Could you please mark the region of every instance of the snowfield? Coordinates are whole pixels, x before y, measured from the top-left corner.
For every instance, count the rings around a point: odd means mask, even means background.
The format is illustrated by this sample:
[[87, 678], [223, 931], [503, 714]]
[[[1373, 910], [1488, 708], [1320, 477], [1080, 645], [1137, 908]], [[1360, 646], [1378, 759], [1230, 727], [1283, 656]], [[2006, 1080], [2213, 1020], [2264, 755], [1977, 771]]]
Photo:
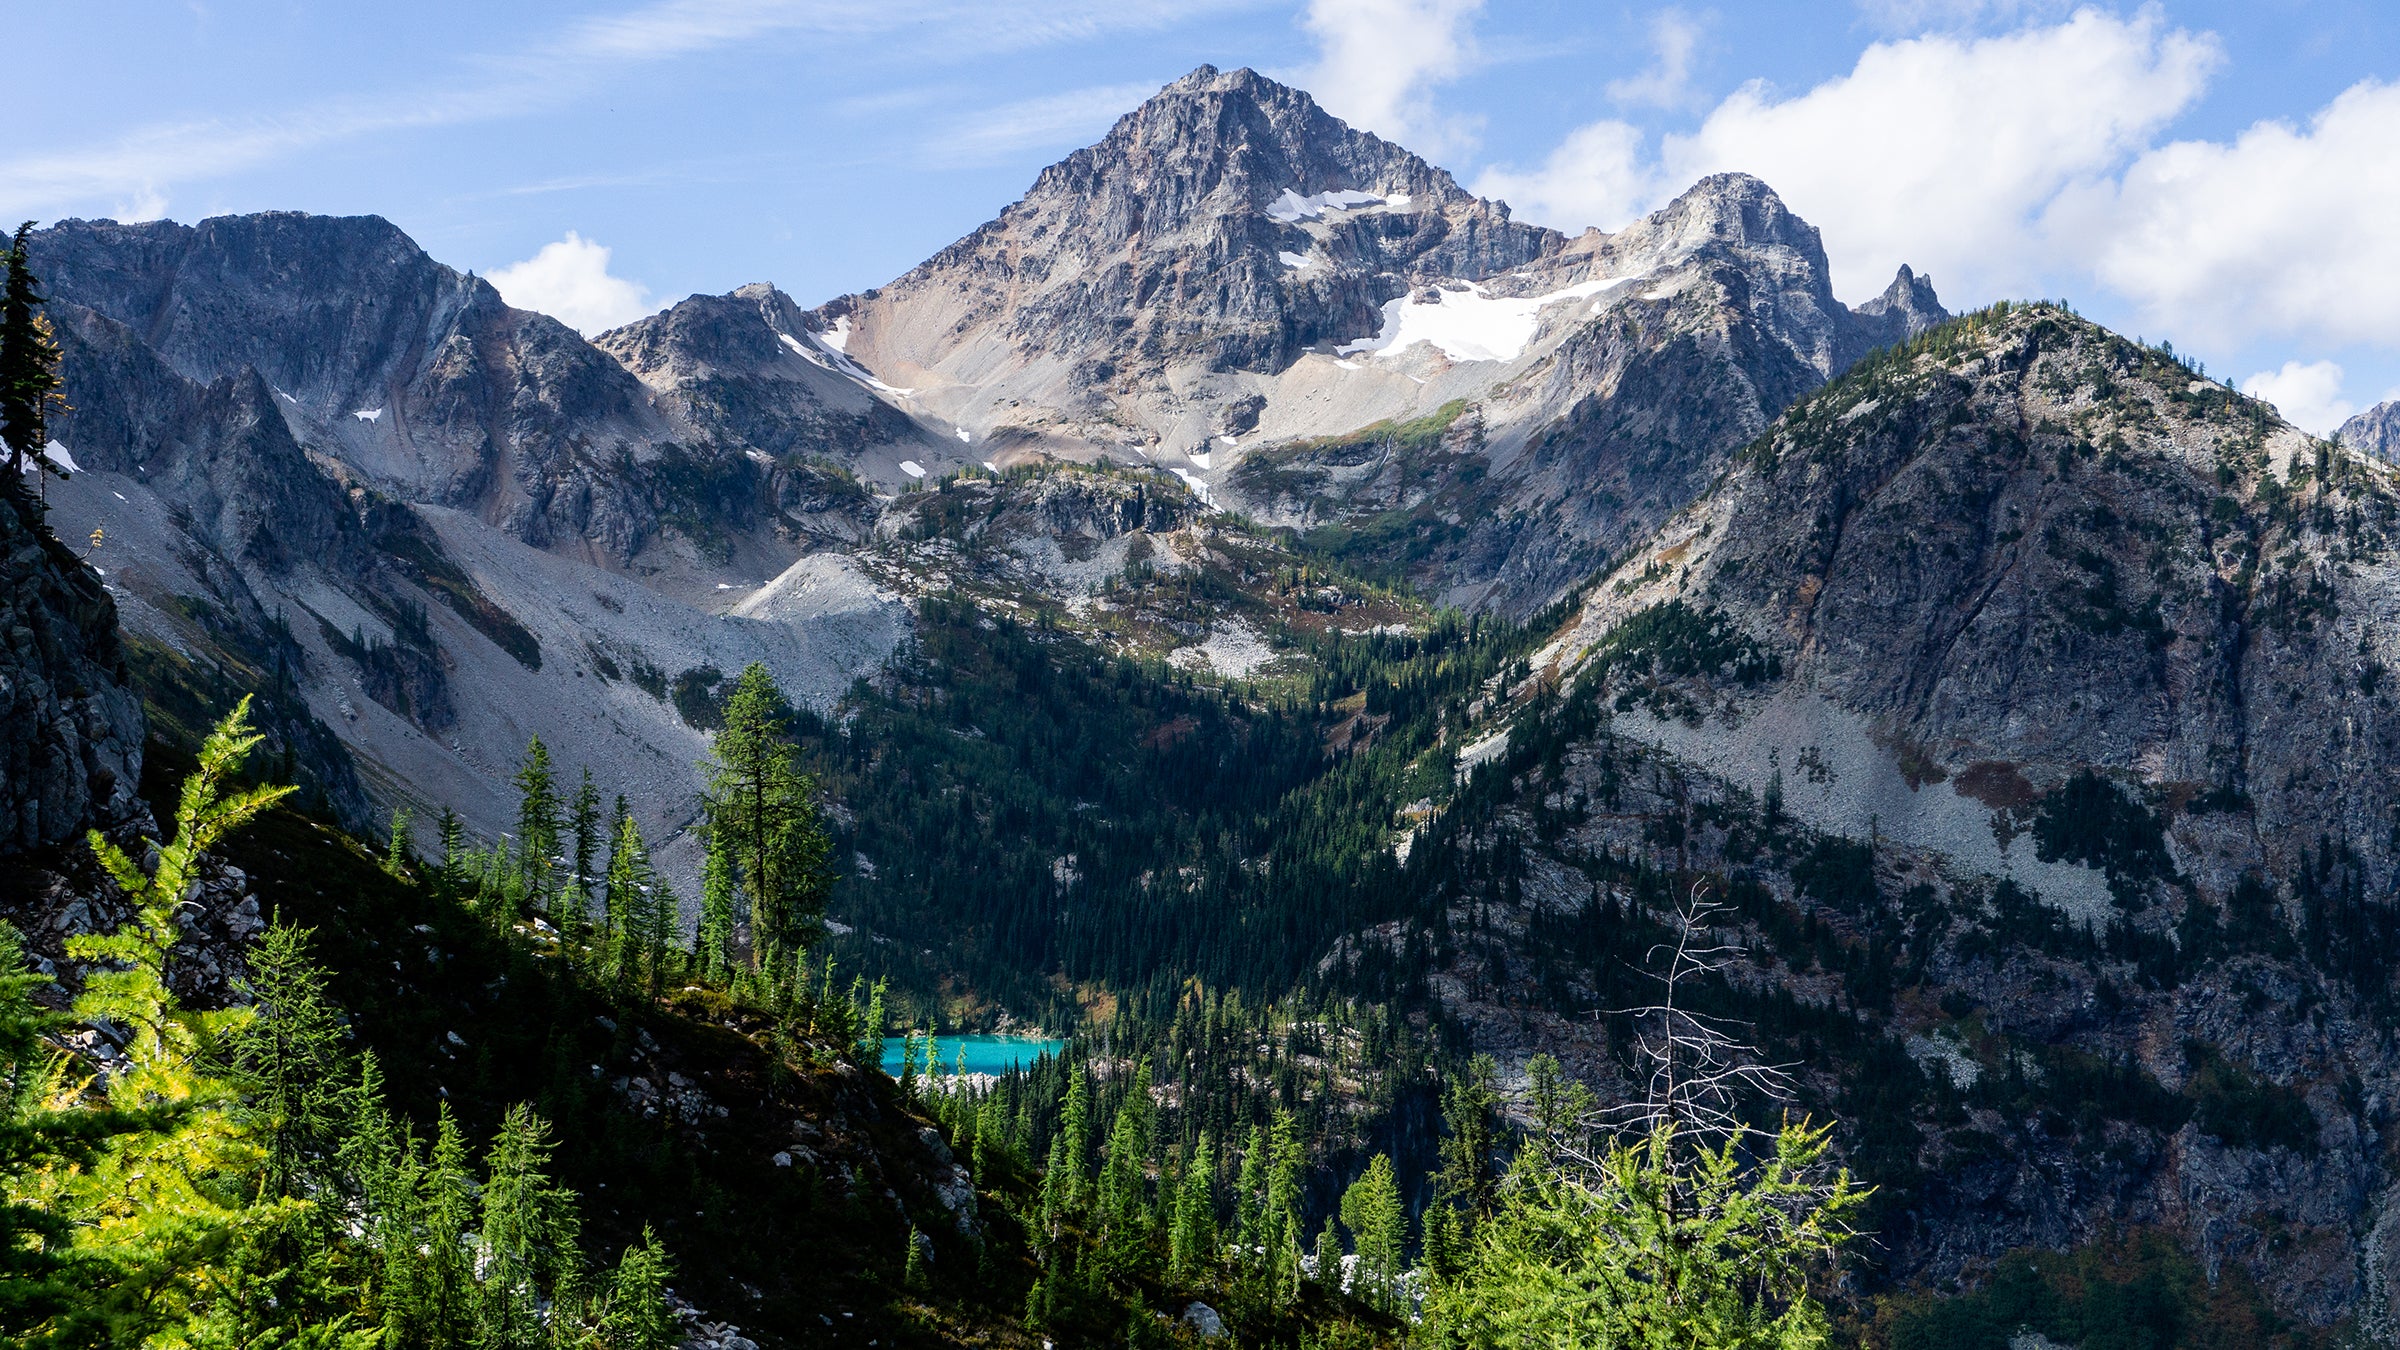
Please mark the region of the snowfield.
[[1413, 295], [1394, 299], [1383, 306], [1383, 322], [1378, 335], [1341, 345], [1339, 354], [1395, 355], [1420, 342], [1432, 345], [1456, 361], [1512, 361], [1522, 354], [1540, 329], [1542, 311], [1551, 305], [1591, 299], [1628, 279], [1603, 276], [1551, 293], [1529, 297], [1492, 297], [1481, 284], [1462, 291], [1434, 290], [1432, 299], [1420, 301]]

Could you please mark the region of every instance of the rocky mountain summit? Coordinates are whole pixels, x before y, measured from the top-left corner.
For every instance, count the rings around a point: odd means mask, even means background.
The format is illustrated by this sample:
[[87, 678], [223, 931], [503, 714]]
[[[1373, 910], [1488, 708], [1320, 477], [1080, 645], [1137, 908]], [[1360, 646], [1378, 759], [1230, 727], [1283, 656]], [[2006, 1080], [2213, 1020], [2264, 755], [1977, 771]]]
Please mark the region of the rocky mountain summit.
[[1592, 230], [1575, 239], [1510, 220], [1505, 204], [1477, 199], [1418, 157], [1329, 117], [1306, 94], [1252, 73], [1201, 67], [1129, 114], [1100, 142], [1045, 171], [1028, 194], [992, 222], [888, 286], [822, 306], [816, 318], [849, 355], [955, 426], [997, 463], [1023, 451], [1163, 464], [1265, 520], [1300, 526], [1369, 524], [1387, 544], [1379, 557], [1459, 605], [1529, 613], [1682, 504], [1792, 399], [1876, 347], [1944, 318], [1930, 283], [1905, 269], [1885, 294], [1854, 312], [1834, 299], [1822, 244], [1761, 182], [1738, 174], [1708, 179], [1655, 215], [1611, 236]]
[[2400, 462], [2400, 400], [2392, 400], [2377, 405], [2348, 419], [2339, 429], [2338, 434], [2344, 443], [2377, 455], [2388, 461]]

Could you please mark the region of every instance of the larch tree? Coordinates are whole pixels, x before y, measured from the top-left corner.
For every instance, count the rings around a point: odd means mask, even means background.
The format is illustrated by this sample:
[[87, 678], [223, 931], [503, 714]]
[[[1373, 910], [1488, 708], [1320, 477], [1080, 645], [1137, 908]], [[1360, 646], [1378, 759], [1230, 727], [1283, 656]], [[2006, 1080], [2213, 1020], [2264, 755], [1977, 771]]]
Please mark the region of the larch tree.
[[520, 792], [518, 819], [519, 861], [525, 903], [536, 912], [544, 912], [553, 883], [553, 870], [559, 849], [562, 811], [547, 748], [537, 734], [530, 739], [525, 756], [513, 778]]
[[709, 781], [701, 805], [712, 840], [721, 833], [748, 902], [753, 966], [759, 966], [770, 946], [803, 945], [813, 940], [833, 880], [827, 868], [831, 845], [820, 824], [815, 780], [798, 767], [788, 733], [789, 706], [764, 665], [754, 662], [744, 669], [726, 703], [723, 725], [715, 734], [709, 758], [703, 763]]
[[1377, 1154], [1358, 1180], [1347, 1189], [1340, 1200], [1341, 1224], [1349, 1230], [1357, 1262], [1351, 1292], [1385, 1313], [1397, 1312], [1401, 1276], [1405, 1262], [1406, 1212], [1389, 1155]]

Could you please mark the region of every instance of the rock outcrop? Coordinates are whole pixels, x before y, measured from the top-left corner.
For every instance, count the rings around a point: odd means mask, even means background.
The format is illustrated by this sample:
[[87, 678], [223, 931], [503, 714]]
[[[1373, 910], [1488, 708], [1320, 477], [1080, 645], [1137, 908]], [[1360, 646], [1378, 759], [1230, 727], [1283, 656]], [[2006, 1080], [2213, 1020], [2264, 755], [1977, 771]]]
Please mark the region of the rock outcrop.
[[2339, 436], [2344, 443], [2393, 462], [2400, 462], [2400, 400], [2392, 400], [2377, 405], [2348, 419], [2339, 429]]
[[[1609, 943], [1662, 911], [1662, 875], [1726, 898], [1729, 1004], [1843, 1121], [1843, 1149], [1896, 1198], [1872, 1242], [1884, 1276], [1967, 1281], [2011, 1249], [2071, 1246], [2129, 1226], [2167, 1230], [2210, 1272], [2241, 1267], [2284, 1313], [2321, 1327], [2376, 1310], [2400, 1284], [2388, 1237], [2400, 1215], [2385, 1136], [2400, 1077], [2388, 1034], [2400, 859], [2393, 834], [2399, 644], [2381, 619], [2400, 598], [2400, 471], [2287, 426], [2267, 407], [2051, 305], [1986, 310], [1872, 359], [1797, 403], [1733, 460], [1721, 481], [1600, 579], [1518, 686], [1507, 738], [1469, 728], [1497, 765], [1452, 807], [1466, 868], [1442, 885], [1458, 945], [1432, 983], [1480, 1046], [1510, 1058], [1549, 1051], [1598, 1082], [1621, 1082], [1622, 1054], [1579, 1010], [1621, 1002], [1628, 955]], [[1521, 848], [1498, 884], [1479, 868]]]
[[[1756, 178], [1719, 175], [1625, 231], [1574, 238], [1520, 223], [1415, 155], [1331, 118], [1306, 94], [1250, 72], [1201, 67], [1126, 116], [1104, 139], [1051, 167], [1000, 217], [884, 288], [828, 303], [813, 318], [852, 357], [1003, 466], [1025, 453], [1168, 464], [1260, 518], [1305, 528], [1371, 521], [1385, 552], [1359, 561], [1381, 571], [1402, 560], [1412, 581], [1454, 603], [1522, 615], [1547, 603], [1687, 501], [1788, 403], [1872, 350], [1945, 318], [1930, 284], [1904, 268], [1885, 294], [1854, 312], [1834, 298], [1819, 238]], [[1439, 441], [1384, 434], [1431, 418], [1457, 430]]]
[[43, 526], [37, 508], [13, 485], [0, 489], [0, 855], [71, 841], [87, 828], [117, 824], [139, 808], [135, 792], [142, 764], [144, 724], [118, 635], [116, 608], [99, 577]]

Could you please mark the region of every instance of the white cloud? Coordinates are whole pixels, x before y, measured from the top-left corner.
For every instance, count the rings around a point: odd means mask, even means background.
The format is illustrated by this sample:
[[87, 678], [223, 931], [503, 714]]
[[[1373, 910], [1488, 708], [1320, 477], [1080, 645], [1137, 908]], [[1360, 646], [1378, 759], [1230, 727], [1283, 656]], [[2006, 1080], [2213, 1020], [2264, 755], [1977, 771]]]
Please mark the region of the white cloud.
[[2400, 250], [2393, 232], [2400, 201], [2400, 86], [2364, 81], [2341, 94], [2303, 128], [2279, 121], [2259, 122], [2228, 143], [2181, 141], [2147, 152], [2114, 184], [2102, 184], [2061, 204], [2060, 222], [2080, 236], [2100, 280], [2137, 304], [2146, 323], [2203, 341], [2241, 340], [2267, 334], [2304, 336], [2331, 345], [2362, 341], [2400, 347]]
[[2242, 383], [2242, 390], [2275, 406], [2285, 420], [2315, 435], [2328, 436], [2359, 409], [2341, 397], [2344, 380], [2343, 367], [2327, 359], [2308, 363], [2294, 360], [2286, 362], [2279, 370], [2254, 374]]
[[608, 273], [611, 250], [570, 230], [563, 239], [546, 245], [531, 258], [490, 272], [486, 277], [510, 306], [549, 314], [588, 337], [647, 315], [656, 308], [646, 286]]
[[1766, 180], [1800, 216], [1821, 229], [1840, 292], [1858, 300], [1878, 292], [1903, 261], [1942, 278], [1955, 299], [2035, 293], [2053, 272], [2057, 244], [2043, 217], [2061, 195], [2122, 169], [2198, 97], [2222, 57], [2214, 38], [2168, 28], [2154, 10], [2126, 19], [2087, 9], [2058, 24], [1983, 38], [1935, 35], [1871, 44], [1849, 72], [1789, 98], [1756, 81], [1727, 97], [1690, 133], [1667, 136], [1650, 158], [1626, 152], [1639, 141], [1619, 123], [1602, 122], [1575, 131], [1539, 171], [1488, 173], [1477, 185], [1506, 186], [1528, 217], [1565, 228], [1624, 220], [1710, 173], [1742, 170]]
[[1124, 114], [1158, 91], [1163, 80], [1094, 87], [1020, 101], [979, 111], [958, 120], [926, 145], [926, 162], [941, 166], [982, 164], [1018, 150], [1079, 145], [1094, 140]]
[[1471, 126], [1456, 119], [1442, 119], [1431, 109], [1430, 88], [1458, 76], [1474, 58], [1471, 20], [1482, 11], [1484, 0], [1311, 0], [1302, 22], [1320, 43], [1320, 61], [1299, 79], [1327, 109], [1356, 126], [1432, 155], [1461, 146], [1471, 137]]
[[1680, 12], [1670, 8], [1655, 15], [1650, 23], [1655, 62], [1639, 74], [1610, 82], [1605, 88], [1609, 96], [1621, 104], [1675, 107], [1685, 104], [1692, 98], [1691, 66], [1703, 32], [1702, 25]]
[[1517, 216], [1572, 232], [1593, 226], [1613, 232], [1649, 209], [1657, 192], [1658, 170], [1644, 158], [1643, 132], [1627, 122], [1607, 120], [1579, 127], [1536, 169], [1518, 172], [1501, 166], [1487, 170], [1476, 179], [1471, 190], [1481, 196], [1507, 201]]
[[2124, 20], [2087, 8], [2060, 24], [1970, 40], [1938, 35], [1870, 45], [1849, 73], [1787, 100], [1754, 83], [1728, 97], [1691, 135], [1668, 138], [1662, 150], [1670, 181], [1685, 184], [1711, 172], [1741, 169], [1766, 179], [1796, 212], [1821, 229], [1840, 289], [1861, 298], [1879, 290], [1903, 261], [1943, 278], [1964, 297], [2036, 292], [2053, 261], [2041, 216], [2062, 192], [2117, 170], [2197, 99], [2223, 57], [2213, 37], [2168, 29], [2154, 10]]

